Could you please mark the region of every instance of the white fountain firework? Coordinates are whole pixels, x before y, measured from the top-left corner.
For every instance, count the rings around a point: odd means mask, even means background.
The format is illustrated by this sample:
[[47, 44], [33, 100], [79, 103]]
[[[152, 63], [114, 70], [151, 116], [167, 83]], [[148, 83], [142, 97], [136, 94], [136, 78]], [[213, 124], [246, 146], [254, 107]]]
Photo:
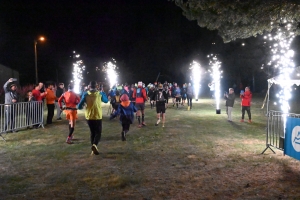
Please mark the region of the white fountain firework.
[[201, 69], [200, 71], [201, 66], [199, 62], [193, 61], [190, 65], [191, 66], [190, 68], [192, 71], [191, 79], [193, 83], [195, 98], [197, 101], [198, 99], [200, 87], [201, 75]]
[[117, 82], [118, 74], [116, 70], [117, 68], [116, 64], [116, 60], [115, 59], [111, 59], [111, 61], [107, 62], [106, 61], [103, 65], [102, 71], [106, 72], [110, 87], [111, 88], [117, 84]]
[[292, 89], [290, 84], [291, 80], [290, 76], [293, 72], [295, 68], [295, 65], [293, 61], [294, 52], [291, 48], [291, 44], [295, 36], [294, 32], [291, 29], [291, 24], [286, 23], [286, 25], [278, 28], [275, 35], [269, 34], [266, 36], [264, 36], [264, 39], [268, 40], [274, 44], [269, 46], [271, 50], [272, 54], [272, 60], [267, 65], [272, 65], [278, 70], [279, 74], [278, 78], [281, 88], [281, 89], [276, 96], [278, 97], [282, 112], [287, 114], [290, 108], [289, 101], [291, 97], [291, 93]]
[[221, 66], [221, 62], [218, 59], [216, 55], [211, 54], [211, 55], [206, 56], [209, 58], [209, 66], [211, 66], [211, 70], [209, 70], [213, 79], [213, 81], [212, 81], [215, 87], [215, 95], [214, 93], [216, 104], [216, 109], [219, 110], [220, 108], [220, 87], [221, 75], [222, 71], [220, 71]]
[[83, 77], [83, 75], [82, 74], [85, 69], [85, 66], [83, 65], [83, 61], [78, 58], [81, 56], [74, 51], [73, 52], [73, 70], [72, 75], [73, 73], [73, 78], [71, 82], [72, 82], [74, 87], [73, 89], [75, 93], [80, 94], [81, 91], [80, 90]]

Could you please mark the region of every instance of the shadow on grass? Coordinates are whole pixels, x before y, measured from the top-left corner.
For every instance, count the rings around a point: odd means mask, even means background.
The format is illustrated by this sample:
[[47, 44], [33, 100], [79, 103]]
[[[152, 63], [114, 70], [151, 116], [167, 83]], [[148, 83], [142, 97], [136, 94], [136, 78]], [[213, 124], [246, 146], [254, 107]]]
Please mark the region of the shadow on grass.
[[229, 122], [233, 128], [237, 129], [238, 130], [242, 130], [241, 125], [240, 127], [237, 123], [230, 121], [232, 122]]

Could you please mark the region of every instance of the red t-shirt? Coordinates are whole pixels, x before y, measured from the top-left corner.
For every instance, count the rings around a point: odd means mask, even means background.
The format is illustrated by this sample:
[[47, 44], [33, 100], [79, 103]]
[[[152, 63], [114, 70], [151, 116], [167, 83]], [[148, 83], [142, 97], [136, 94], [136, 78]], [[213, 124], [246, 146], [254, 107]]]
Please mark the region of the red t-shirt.
[[39, 90], [33, 89], [32, 92], [33, 97], [34, 96], [37, 101], [42, 101], [42, 99], [43, 99], [45, 95], [41, 96], [41, 92]]

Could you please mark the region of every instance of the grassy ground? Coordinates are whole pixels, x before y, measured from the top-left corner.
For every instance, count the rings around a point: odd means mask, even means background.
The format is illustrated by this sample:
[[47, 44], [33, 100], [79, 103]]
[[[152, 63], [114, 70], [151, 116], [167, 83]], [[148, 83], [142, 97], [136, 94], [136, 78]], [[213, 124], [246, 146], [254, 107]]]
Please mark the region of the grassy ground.
[[155, 112], [148, 105], [146, 109], [146, 120], [147, 126], [139, 129], [136, 122], [131, 126], [126, 142], [121, 141], [121, 127], [117, 120], [109, 121], [107, 113], [108, 105], [103, 105], [103, 132], [99, 146], [100, 156], [91, 156], [88, 127], [81, 111], [76, 127], [74, 144], [70, 145], [65, 143], [68, 129], [67, 121], [54, 121], [53, 125], [47, 126], [43, 129], [21, 131], [4, 135], [8, 142], [0, 141], [0, 199], [150, 199], [299, 199], [300, 177], [298, 161], [283, 155], [281, 151], [276, 150], [276, 155], [268, 149], [264, 155], [260, 154], [265, 148], [265, 137], [266, 119], [261, 109], [263, 98], [254, 98], [252, 109], [253, 123], [240, 123], [240, 102], [235, 103], [232, 123], [227, 122], [224, 106], [220, 115], [216, 114], [212, 99], [201, 99], [195, 102], [191, 111], [186, 111], [186, 106], [178, 109], [171, 107], [167, 110], [167, 120], [164, 128], [154, 126], [156, 121]]

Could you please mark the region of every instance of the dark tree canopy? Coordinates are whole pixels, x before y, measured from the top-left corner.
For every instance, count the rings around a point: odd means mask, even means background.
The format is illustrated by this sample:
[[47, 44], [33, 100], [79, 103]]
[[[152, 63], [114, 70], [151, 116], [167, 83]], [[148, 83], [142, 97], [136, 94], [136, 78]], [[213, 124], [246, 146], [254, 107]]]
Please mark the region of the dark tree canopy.
[[207, 28], [210, 30], [217, 30], [219, 35], [222, 37], [224, 42], [229, 42], [233, 40], [247, 38], [265, 33], [264, 31], [269, 32], [287, 23], [291, 23], [292, 29], [296, 35], [300, 34], [299, 24], [300, 20], [300, 4], [299, 0], [174, 0], [177, 6], [181, 7], [183, 11], [183, 15], [190, 20], [197, 20], [198, 26]]

